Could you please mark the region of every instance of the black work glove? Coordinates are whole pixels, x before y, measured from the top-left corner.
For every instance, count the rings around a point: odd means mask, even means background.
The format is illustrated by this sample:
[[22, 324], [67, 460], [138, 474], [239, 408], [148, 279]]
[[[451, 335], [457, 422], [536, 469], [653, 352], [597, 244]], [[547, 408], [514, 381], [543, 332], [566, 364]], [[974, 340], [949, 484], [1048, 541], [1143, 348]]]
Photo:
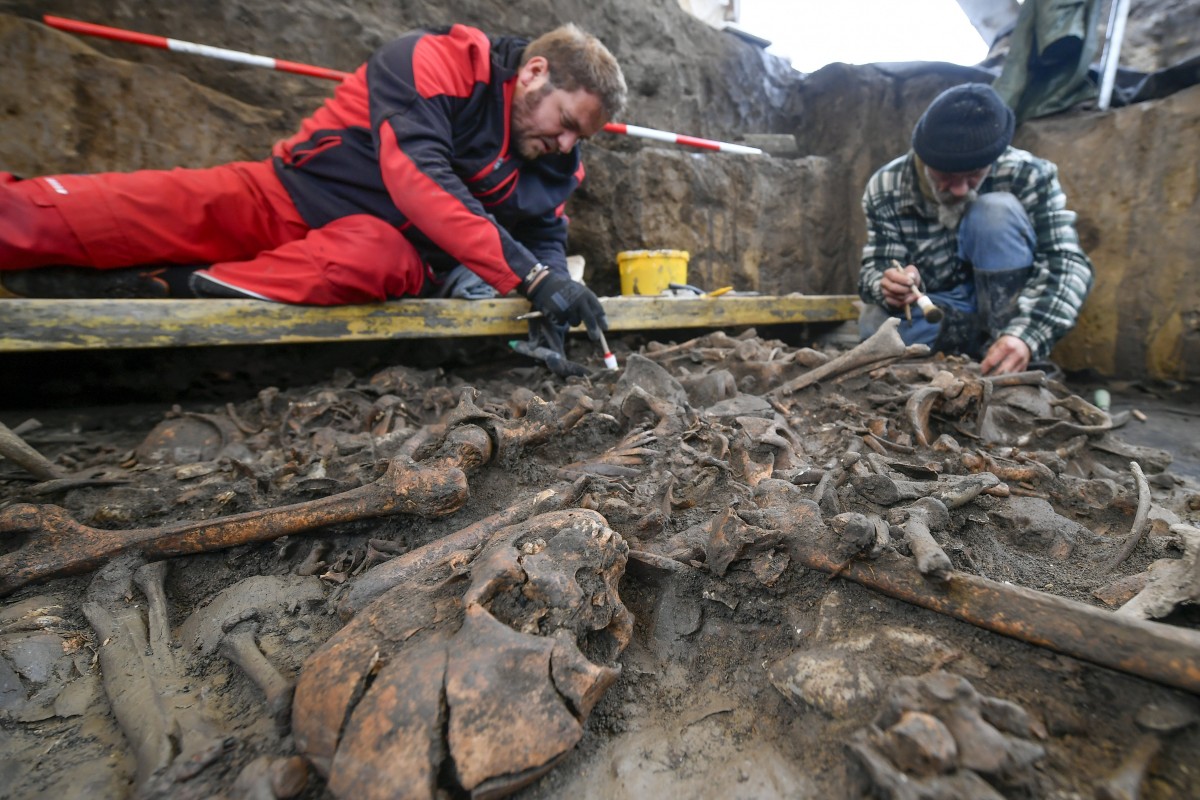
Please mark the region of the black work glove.
[[554, 322], [573, 326], [582, 323], [586, 326], [590, 340], [597, 341], [601, 332], [608, 329], [605, 313], [596, 295], [585, 286], [572, 280], [567, 276], [537, 265], [522, 282], [521, 290], [535, 308]]
[[516, 352], [542, 362], [553, 372], [560, 377], [583, 376], [590, 374], [588, 367], [570, 360], [565, 354], [565, 342], [566, 326], [552, 321], [548, 317], [529, 319], [529, 334], [527, 342], [515, 341], [509, 343]]

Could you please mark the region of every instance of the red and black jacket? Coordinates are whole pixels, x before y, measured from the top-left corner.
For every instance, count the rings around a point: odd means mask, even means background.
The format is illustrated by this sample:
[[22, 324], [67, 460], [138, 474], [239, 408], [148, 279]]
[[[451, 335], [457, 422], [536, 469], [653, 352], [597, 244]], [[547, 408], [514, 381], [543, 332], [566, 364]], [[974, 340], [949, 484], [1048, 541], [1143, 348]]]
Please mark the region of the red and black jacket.
[[441, 272], [461, 262], [503, 294], [515, 288], [536, 262], [565, 271], [566, 220], [562, 206], [584, 177], [578, 145], [567, 154], [549, 154], [530, 162], [510, 149], [510, 116], [516, 74], [526, 41], [509, 37], [490, 39], [477, 29], [458, 24], [448, 29], [411, 32], [384, 46], [338, 88], [334, 96], [303, 123], [298, 133], [274, 146], [274, 168], [308, 225], [319, 227], [344, 216], [367, 213], [392, 222], [412, 241], [430, 267]]

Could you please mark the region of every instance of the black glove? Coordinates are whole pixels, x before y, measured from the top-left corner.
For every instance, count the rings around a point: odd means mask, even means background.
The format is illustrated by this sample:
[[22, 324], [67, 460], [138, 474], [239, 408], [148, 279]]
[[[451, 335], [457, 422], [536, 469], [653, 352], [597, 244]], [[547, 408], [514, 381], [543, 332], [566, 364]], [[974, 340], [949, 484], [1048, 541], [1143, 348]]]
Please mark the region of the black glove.
[[582, 322], [586, 326], [589, 337], [594, 341], [599, 340], [600, 332], [608, 329], [605, 313], [598, 299], [592, 291], [585, 286], [572, 280], [567, 276], [542, 267], [537, 267], [522, 281], [521, 290], [535, 308], [553, 321], [561, 324], [576, 325]]
[[561, 325], [543, 317], [529, 320], [529, 336], [527, 342], [513, 341], [509, 343], [517, 353], [542, 361], [550, 370], [561, 377], [590, 375], [589, 369], [583, 365], [568, 359], [565, 353], [565, 336], [567, 329], [565, 325]]

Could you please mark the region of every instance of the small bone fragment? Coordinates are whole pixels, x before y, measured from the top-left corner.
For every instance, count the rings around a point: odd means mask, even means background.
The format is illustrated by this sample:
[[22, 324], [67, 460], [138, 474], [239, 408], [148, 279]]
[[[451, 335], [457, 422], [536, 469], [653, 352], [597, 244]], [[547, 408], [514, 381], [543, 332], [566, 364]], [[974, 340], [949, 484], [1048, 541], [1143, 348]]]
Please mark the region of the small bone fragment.
[[1002, 481], [1015, 482], [1038, 483], [1055, 479], [1055, 475], [1047, 466], [1035, 461], [1031, 461], [1020, 464], [1001, 464], [993, 457], [971, 452], [963, 452], [960, 457], [963, 466], [973, 473], [990, 472]]
[[230, 796], [231, 800], [289, 800], [302, 792], [308, 781], [306, 761], [300, 756], [280, 757], [260, 756], [242, 769], [233, 785]]
[[844, 546], [840, 551], [846, 557], [869, 550], [876, 544], [876, 527], [874, 521], [862, 514], [855, 512], [847, 512], [833, 517], [830, 521], [831, 528], [839, 537]]
[[941, 501], [947, 509], [955, 509], [967, 504], [986, 491], [1000, 484], [1000, 478], [989, 472], [975, 474], [950, 482], [944, 487], [929, 495]]
[[942, 530], [949, 526], [949, 516], [945, 505], [931, 497], [925, 497], [908, 506], [900, 512], [905, 516], [902, 526], [919, 571], [926, 577], [938, 583], [945, 583], [954, 569], [951, 561], [932, 536], [931, 530]]
[[1130, 751], [1115, 771], [1096, 788], [1096, 800], [1138, 800], [1141, 788], [1151, 763], [1161, 748], [1164, 738], [1189, 727], [1196, 722], [1197, 716], [1194, 710], [1181, 704], [1164, 706], [1149, 704], [1138, 710], [1134, 720], [1141, 732]]
[[852, 483], [857, 491], [867, 499], [878, 504], [888, 506], [904, 501], [928, 497], [935, 497], [948, 508], [958, 508], [998, 485], [1000, 480], [994, 475], [984, 473], [962, 477], [952, 477], [937, 481], [910, 481], [895, 479], [888, 475], [876, 473], [853, 478]]
[[64, 473], [44, 456], [29, 445], [9, 428], [0, 422], [0, 455], [6, 458], [24, 469], [32, 475], [44, 481], [61, 479], [65, 477]]
[[305, 576], [315, 575], [325, 569], [326, 565], [324, 558], [331, 548], [329, 543], [322, 540], [314, 541], [307, 555], [295, 571], [296, 575]]
[[236, 664], [256, 685], [266, 698], [268, 715], [281, 733], [287, 729], [294, 682], [281, 674], [263, 655], [255, 640], [257, 630], [256, 619], [284, 613], [287, 609], [320, 601], [324, 596], [324, 591], [318, 579], [311, 577], [296, 578], [272, 576], [252, 576], [232, 585], [216, 595], [212, 602], [196, 610], [183, 624], [180, 633], [183, 647], [204, 655], [220, 652], [222, 656]]
[[986, 376], [981, 379], [986, 383], [998, 388], [1022, 385], [1031, 386], [1044, 386], [1046, 382], [1045, 372], [1041, 370], [1032, 370], [1023, 372], [992, 376]]
[[257, 624], [246, 621], [234, 622], [221, 639], [219, 650], [222, 656], [238, 665], [265, 696], [267, 714], [282, 733], [289, 727], [292, 696], [296, 682], [284, 677], [263, 655], [256, 642]]

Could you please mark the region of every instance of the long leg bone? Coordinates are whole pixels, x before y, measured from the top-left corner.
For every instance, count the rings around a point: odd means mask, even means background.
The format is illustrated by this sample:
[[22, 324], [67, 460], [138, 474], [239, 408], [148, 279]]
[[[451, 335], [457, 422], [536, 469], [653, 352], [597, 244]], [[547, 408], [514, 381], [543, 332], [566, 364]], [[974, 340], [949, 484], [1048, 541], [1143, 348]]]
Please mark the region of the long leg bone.
[[[439, 516], [451, 513], [464, 505], [469, 493], [466, 476], [458, 467], [424, 468], [392, 462], [384, 477], [374, 483], [319, 500], [229, 516], [215, 520], [127, 530], [94, 529], [73, 521], [61, 507], [18, 504], [0, 511], [0, 531], [26, 534], [29, 538], [21, 548], [0, 557], [0, 595], [6, 595], [31, 582], [91, 570], [121, 552], [139, 551], [147, 558], [161, 558], [198, 553], [277, 538], [327, 525], [400, 513]], [[488, 434], [476, 428], [485, 443]]]
[[[101, 643], [98, 654], [105, 690], [118, 723], [134, 749], [137, 768], [134, 794], [138, 797], [169, 797], [175, 780], [192, 777], [226, 750], [231, 740], [196, 706], [198, 694], [186, 692], [183, 676], [166, 641], [165, 598], [162, 587], [165, 566], [142, 566], [135, 575], [132, 559], [119, 559], [97, 574], [89, 588], [82, 609]], [[131, 579], [143, 586], [150, 603], [149, 626], [137, 606], [125, 599], [132, 594]]]
[[74, 521], [60, 507], [19, 504], [0, 511], [0, 531], [27, 534], [30, 538], [20, 549], [0, 557], [0, 596], [33, 581], [89, 570], [116, 554], [136, 549], [148, 558], [174, 557], [271, 539], [327, 525], [400, 513], [434, 516], [448, 515], [462, 506], [469, 494], [466, 477], [459, 465], [485, 462], [493, 450], [488, 432], [472, 424], [450, 432], [442, 449], [448, 455], [418, 464], [398, 459], [391, 461], [384, 476], [373, 483], [331, 497], [207, 521], [183, 523], [156, 528], [113, 531], [89, 528]]
[[170, 643], [169, 616], [165, 592], [164, 583], [168, 568], [168, 561], [157, 561], [140, 566], [133, 574], [134, 581], [146, 596], [148, 603], [148, 619], [147, 623], [149, 642], [154, 655], [163, 659], [170, 655]]
[[911, 560], [898, 554], [886, 554], [872, 561], [839, 561], [835, 556], [838, 546], [835, 534], [823, 523], [818, 507], [798, 494], [801, 489], [783, 481], [767, 481], [756, 501], [777, 529], [787, 533], [786, 548], [792, 559], [808, 567], [843, 577], [898, 599], [954, 617], [989, 630], [1097, 664], [1200, 695], [1200, 633], [1159, 623], [1147, 622], [1041, 592], [953, 571], [944, 587], [929, 583]]
[[835, 358], [776, 388], [773, 394], [782, 395], [789, 395], [825, 379], [857, 368], [908, 355], [928, 354], [928, 346], [922, 351], [910, 351], [898, 333], [899, 319], [891, 318], [883, 323], [872, 336], [851, 350]]
[[73, 521], [60, 507], [19, 504], [0, 511], [0, 533], [25, 534], [29, 539], [18, 549], [0, 557], [0, 597], [36, 580], [91, 570], [118, 553], [135, 550], [152, 559], [203, 552], [272, 539], [323, 526], [403, 513], [432, 517], [448, 515], [462, 507], [470, 496], [465, 471], [476, 468], [500, 454], [510, 454], [520, 447], [541, 443], [573, 426], [593, 408], [587, 397], [565, 412], [544, 403], [531, 405], [526, 417], [507, 423], [475, 407], [466, 393], [450, 417], [449, 430], [434, 456], [417, 463], [402, 457], [392, 459], [384, 476], [373, 483], [331, 497], [207, 521], [175, 524], [158, 528], [114, 531], [93, 529]]

